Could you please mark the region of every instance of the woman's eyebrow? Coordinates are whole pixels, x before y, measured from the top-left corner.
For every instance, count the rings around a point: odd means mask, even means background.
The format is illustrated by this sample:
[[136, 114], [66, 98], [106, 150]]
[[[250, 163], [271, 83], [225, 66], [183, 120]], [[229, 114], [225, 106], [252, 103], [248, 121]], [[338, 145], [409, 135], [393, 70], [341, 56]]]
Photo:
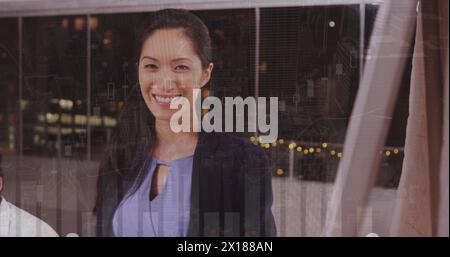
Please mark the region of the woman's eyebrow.
[[158, 62], [158, 59], [148, 56], [143, 56], [141, 59], [141, 60], [148, 59], [152, 60], [156, 62]]
[[192, 62], [192, 60], [190, 58], [186, 57], [181, 57], [179, 58], [173, 59], [172, 62], [183, 61], [187, 61]]

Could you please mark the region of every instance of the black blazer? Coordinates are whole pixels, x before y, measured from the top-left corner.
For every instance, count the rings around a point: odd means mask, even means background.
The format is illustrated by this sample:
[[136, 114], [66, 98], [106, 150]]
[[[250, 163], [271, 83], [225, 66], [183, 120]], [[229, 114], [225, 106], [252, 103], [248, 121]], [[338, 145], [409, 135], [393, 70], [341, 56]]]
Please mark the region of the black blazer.
[[[223, 133], [211, 133], [201, 132], [194, 155], [192, 179], [190, 218], [188, 230], [189, 237], [205, 236], [276, 236], [276, 228], [271, 208], [273, 200], [270, 165], [267, 156], [261, 148], [243, 139]], [[117, 192], [121, 186], [126, 193], [133, 181], [125, 183], [119, 179], [117, 175], [110, 173], [107, 178], [103, 178], [102, 188], [104, 197], [101, 205], [97, 207], [97, 236], [113, 236], [112, 229], [112, 219], [116, 208], [122, 199]]]

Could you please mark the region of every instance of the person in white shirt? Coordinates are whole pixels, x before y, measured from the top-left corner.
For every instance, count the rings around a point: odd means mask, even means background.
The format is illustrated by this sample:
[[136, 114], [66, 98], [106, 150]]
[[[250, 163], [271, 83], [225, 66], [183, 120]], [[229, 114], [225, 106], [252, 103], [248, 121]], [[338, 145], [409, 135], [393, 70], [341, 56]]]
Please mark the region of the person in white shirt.
[[53, 228], [46, 223], [40, 219], [25, 211], [8, 202], [1, 194], [3, 187], [3, 175], [0, 167], [0, 237], [57, 237], [58, 235]]

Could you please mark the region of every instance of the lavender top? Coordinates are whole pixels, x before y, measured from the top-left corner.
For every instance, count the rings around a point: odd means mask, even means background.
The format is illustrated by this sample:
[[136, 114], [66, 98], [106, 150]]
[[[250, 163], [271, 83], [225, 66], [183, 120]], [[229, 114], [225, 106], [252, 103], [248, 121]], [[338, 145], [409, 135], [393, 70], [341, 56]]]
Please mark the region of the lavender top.
[[[182, 237], [186, 236], [189, 223], [190, 206], [191, 186], [193, 159], [193, 155], [169, 161], [165, 161], [159, 160], [154, 157], [144, 180], [135, 193], [126, 195], [114, 213], [113, 222], [113, 230], [114, 236], [175, 237]], [[149, 198], [153, 175], [155, 169], [158, 164], [163, 164], [168, 166], [169, 170], [163, 190], [152, 200]]]

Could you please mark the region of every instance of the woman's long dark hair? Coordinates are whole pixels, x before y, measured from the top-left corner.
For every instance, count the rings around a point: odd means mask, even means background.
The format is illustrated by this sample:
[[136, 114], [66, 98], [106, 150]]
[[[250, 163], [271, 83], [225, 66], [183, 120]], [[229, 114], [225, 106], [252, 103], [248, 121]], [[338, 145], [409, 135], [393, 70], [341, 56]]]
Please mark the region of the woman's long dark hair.
[[[119, 200], [127, 193], [123, 190], [136, 190], [141, 183], [144, 177], [140, 171], [144, 171], [148, 168], [149, 162], [149, 157], [153, 150], [156, 143], [155, 120], [145, 103], [140, 90], [140, 86], [137, 82], [130, 92], [122, 108], [117, 125], [110, 136], [108, 145], [105, 150], [104, 157], [100, 164], [97, 185], [97, 197], [94, 212], [97, 212], [106, 198], [116, 196], [104, 195], [105, 186], [117, 186], [119, 195], [117, 196]], [[204, 23], [195, 15], [185, 10], [177, 9], [165, 9], [154, 13], [149, 20], [150, 22], [143, 32], [136, 48], [137, 50], [135, 57], [137, 61], [137, 70], [142, 47], [145, 42], [156, 30], [163, 29], [183, 29], [184, 33], [191, 41], [194, 50], [201, 60], [202, 68], [206, 69], [212, 61], [211, 46], [211, 41], [208, 30]], [[116, 175], [118, 179], [111, 180], [118, 183], [114, 185], [109, 185], [107, 179], [108, 175]], [[124, 186], [124, 180], [132, 183], [133, 187]]]

